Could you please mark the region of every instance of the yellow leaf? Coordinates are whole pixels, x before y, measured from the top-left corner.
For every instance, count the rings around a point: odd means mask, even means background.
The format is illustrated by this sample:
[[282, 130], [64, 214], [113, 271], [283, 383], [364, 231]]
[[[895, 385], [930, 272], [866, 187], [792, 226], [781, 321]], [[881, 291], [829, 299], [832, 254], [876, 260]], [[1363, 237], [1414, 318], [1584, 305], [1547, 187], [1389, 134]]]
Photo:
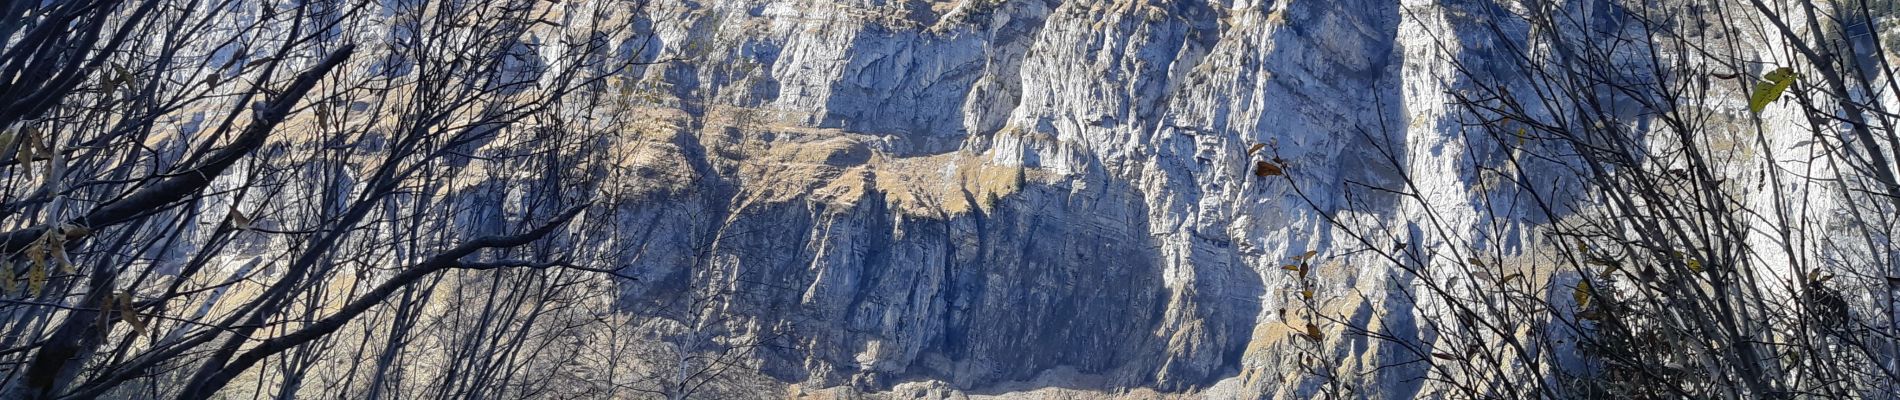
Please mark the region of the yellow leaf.
[[1582, 281], [1579, 281], [1573, 293], [1573, 297], [1579, 308], [1587, 308], [1592, 298], [1592, 287], [1586, 279]]
[[1620, 264], [1613, 263], [1611, 264], [1606, 264], [1607, 266], [1603, 272], [1604, 275], [1610, 275], [1621, 270]]
[[65, 225], [54, 227], [48, 227], [37, 240], [44, 242], [49, 246], [57, 246], [63, 244], [65, 238], [64, 233], [67, 226], [72, 224], [63, 224]]
[[30, 164], [36, 157], [35, 151], [38, 147], [35, 142], [39, 139], [36, 131], [29, 128], [20, 135], [15, 157], [16, 162], [23, 164]]
[[116, 309], [116, 296], [108, 295], [99, 299], [95, 322], [97, 329], [103, 332], [107, 332], [109, 328], [111, 320], [111, 315]]
[[65, 250], [64, 246], [53, 247], [53, 254], [52, 259], [60, 268], [61, 273], [68, 274], [75, 274], [78, 272], [75, 264], [73, 264]]
[[1761, 81], [1757, 83], [1750, 97], [1749, 106], [1751, 112], [1758, 114], [1762, 113], [1768, 105], [1779, 99], [1788, 88], [1798, 79], [1798, 75], [1791, 68], [1782, 67], [1771, 71], [1764, 75]]
[[42, 240], [36, 240], [29, 243], [27, 248], [22, 251], [31, 265], [38, 266], [44, 264], [46, 261], [48, 253], [46, 241]]
[[1290, 259], [1297, 261], [1304, 261], [1309, 259], [1317, 255], [1317, 251], [1307, 251]]
[[252, 222], [251, 218], [242, 213], [233, 205], [229, 213], [232, 226], [237, 229], [247, 231], [251, 229]]
[[1688, 258], [1685, 262], [1688, 268], [1693, 272], [1703, 272], [1703, 266], [1700, 261], [1693, 258]]
[[42, 134], [38, 134], [37, 130], [33, 136], [33, 140], [26, 143], [33, 146], [36, 157], [36, 159], [42, 159], [55, 153]]
[[1305, 289], [1301, 291], [1302, 298], [1307, 299], [1312, 299], [1314, 295], [1314, 291], [1311, 289]]
[[1808, 280], [1812, 283], [1823, 283], [1833, 278], [1833, 275], [1826, 275], [1817, 269], [1812, 271], [1808, 275]]
[[1288, 264], [1290, 265], [1285, 265], [1280, 268], [1284, 270], [1299, 272], [1303, 270], [1302, 266], [1295, 264]]
[[0, 286], [4, 286], [4, 294], [9, 297], [17, 295], [17, 279], [14, 267], [11, 263], [5, 263], [8, 265], [0, 266]]
[[43, 264], [39, 263], [34, 263], [29, 267], [28, 278], [28, 295], [35, 297], [40, 296], [47, 281], [47, 274]]
[[117, 294], [119, 300], [120, 314], [121, 320], [125, 322], [131, 326], [135, 334], [142, 334], [146, 327], [145, 322], [139, 318], [132, 295], [128, 292], [121, 292]]
[[1620, 270], [1621, 268], [1620, 262], [1614, 259], [1587, 254], [1586, 253], [1584, 261], [1586, 264], [1597, 265], [1605, 267], [1601, 275], [1610, 275]]

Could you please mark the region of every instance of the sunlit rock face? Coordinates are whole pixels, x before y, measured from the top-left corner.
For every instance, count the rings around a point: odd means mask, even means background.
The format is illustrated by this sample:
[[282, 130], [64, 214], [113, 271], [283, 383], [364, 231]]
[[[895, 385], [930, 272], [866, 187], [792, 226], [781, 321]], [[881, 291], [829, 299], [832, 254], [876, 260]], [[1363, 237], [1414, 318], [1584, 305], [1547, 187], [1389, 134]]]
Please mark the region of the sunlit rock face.
[[[767, 373], [803, 388], [951, 398], [966, 392], [1032, 397], [1134, 390], [1228, 398], [1297, 396], [1302, 389], [1294, 331], [1277, 311], [1293, 297], [1285, 260], [1340, 240], [1315, 210], [1353, 209], [1370, 219], [1403, 221], [1421, 211], [1388, 199], [1342, 197], [1344, 182], [1382, 183], [1408, 172], [1425, 188], [1427, 201], [1451, 211], [1450, 225], [1475, 223], [1462, 163], [1465, 147], [1451, 129], [1445, 90], [1456, 85], [1445, 51], [1477, 59], [1488, 45], [1452, 37], [1464, 12], [1486, 5], [1427, 1], [989, 0], [656, 0], [641, 25], [657, 32], [649, 41], [621, 44], [627, 54], [660, 62], [632, 74], [658, 106], [643, 111], [632, 161], [645, 179], [626, 183], [642, 199], [620, 213], [630, 226], [654, 227], [634, 270], [646, 279], [626, 290], [627, 304], [676, 303], [687, 284], [728, 289], [725, 309], [744, 316], [722, 322], [734, 332], [788, 331], [784, 345], [761, 356]], [[1329, 260], [1319, 290], [1336, 313], [1359, 321], [1382, 318], [1395, 335], [1425, 342], [1393, 299], [1373, 295], [1392, 282], [1387, 272]], [[1331, 334], [1318, 351], [1371, 368], [1392, 361], [1389, 345]], [[1409, 397], [1419, 388], [1403, 379], [1419, 372], [1398, 366], [1364, 377], [1382, 397]], [[1254, 176], [1256, 160], [1283, 162], [1292, 180]], [[1378, 157], [1390, 153], [1410, 166], [1403, 172]]]

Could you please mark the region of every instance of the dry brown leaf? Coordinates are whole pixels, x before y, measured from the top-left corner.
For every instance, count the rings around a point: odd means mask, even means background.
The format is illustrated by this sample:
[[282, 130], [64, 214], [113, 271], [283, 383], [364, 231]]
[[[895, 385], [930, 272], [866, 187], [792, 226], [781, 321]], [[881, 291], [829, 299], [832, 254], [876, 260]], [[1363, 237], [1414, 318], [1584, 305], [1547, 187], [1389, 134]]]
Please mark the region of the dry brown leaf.
[[1267, 161], [1257, 161], [1254, 174], [1260, 177], [1266, 177], [1279, 176], [1284, 174], [1284, 171], [1279, 166]]

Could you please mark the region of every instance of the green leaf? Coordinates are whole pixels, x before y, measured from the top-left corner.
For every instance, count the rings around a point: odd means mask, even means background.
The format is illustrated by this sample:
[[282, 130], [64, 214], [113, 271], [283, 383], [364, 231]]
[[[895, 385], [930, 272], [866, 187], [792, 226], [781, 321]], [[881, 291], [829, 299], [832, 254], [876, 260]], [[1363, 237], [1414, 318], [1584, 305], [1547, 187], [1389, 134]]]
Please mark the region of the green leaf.
[[1592, 286], [1587, 280], [1578, 282], [1573, 294], [1573, 299], [1580, 309], [1588, 307], [1592, 299]]
[[111, 64], [115, 74], [113, 79], [121, 83], [132, 83], [134, 78], [130, 71], [128, 71], [123, 65], [116, 63]]
[[1755, 89], [1750, 97], [1749, 104], [1750, 110], [1756, 114], [1762, 113], [1768, 105], [1779, 99], [1788, 88], [1798, 79], [1798, 75], [1791, 68], [1783, 67], [1769, 72], [1763, 76], [1762, 80], [1756, 84]]

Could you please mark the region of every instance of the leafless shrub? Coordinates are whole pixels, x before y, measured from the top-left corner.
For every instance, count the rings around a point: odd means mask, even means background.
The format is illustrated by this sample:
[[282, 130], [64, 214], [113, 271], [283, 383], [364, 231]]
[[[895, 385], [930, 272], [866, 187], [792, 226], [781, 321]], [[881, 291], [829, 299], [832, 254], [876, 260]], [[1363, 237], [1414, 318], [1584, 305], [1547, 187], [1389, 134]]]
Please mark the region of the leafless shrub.
[[[1374, 164], [1403, 172], [1392, 182], [1347, 182], [1345, 205], [1321, 207], [1290, 167], [1287, 180], [1348, 239], [1333, 251], [1358, 262], [1392, 267], [1389, 292], [1413, 321], [1359, 322], [1321, 314], [1353, 336], [1372, 338], [1404, 355], [1387, 367], [1413, 369], [1429, 394], [1463, 398], [1891, 398], [1900, 374], [1894, 291], [1900, 289], [1900, 256], [1892, 239], [1900, 209], [1900, 184], [1894, 177], [1900, 143], [1892, 89], [1897, 85], [1880, 25], [1895, 15], [1890, 8], [1866, 1], [1691, 0], [1687, 1], [1530, 2], [1462, 6], [1407, 14], [1435, 36], [1449, 72], [1435, 78], [1448, 85], [1456, 126], [1440, 127], [1464, 143], [1455, 171], [1414, 163], [1416, 148], [1386, 120], [1359, 128]], [[1431, 192], [1427, 178], [1451, 175], [1471, 183], [1468, 201]], [[1366, 222], [1392, 199], [1402, 205], [1394, 222]], [[1409, 322], [1426, 329], [1416, 335], [1397, 334], [1390, 326]], [[1325, 381], [1351, 380], [1333, 373]]]

